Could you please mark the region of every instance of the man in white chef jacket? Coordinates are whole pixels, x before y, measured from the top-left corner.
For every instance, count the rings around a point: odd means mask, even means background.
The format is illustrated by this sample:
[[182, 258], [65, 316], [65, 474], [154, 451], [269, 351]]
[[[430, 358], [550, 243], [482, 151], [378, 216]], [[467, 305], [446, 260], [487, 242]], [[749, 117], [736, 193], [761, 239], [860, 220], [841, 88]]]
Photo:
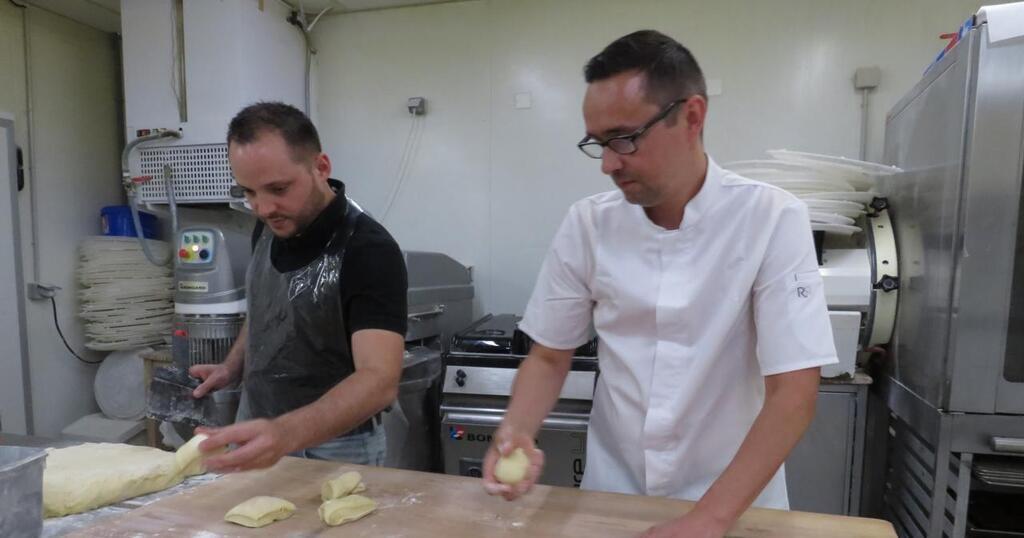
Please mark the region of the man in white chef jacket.
[[[696, 60], [682, 44], [656, 31], [639, 31], [618, 39], [589, 61], [584, 72], [588, 85], [583, 104], [586, 135], [578, 147], [597, 160], [619, 189], [585, 198], [572, 206], [553, 240], [520, 326], [536, 343], [518, 371], [508, 412], [485, 459], [484, 487], [511, 500], [529, 490], [543, 467], [543, 454], [532, 444], [540, 425], [556, 401], [570, 366], [573, 350], [588, 340], [591, 323], [599, 336], [600, 373], [590, 423], [583, 488], [699, 501], [691, 512], [647, 530], [643, 537], [721, 537], [749, 506], [789, 509], [782, 464], [813, 418], [821, 366], [837, 362], [806, 206], [790, 193], [722, 170], [705, 152], [701, 138], [708, 105], [704, 79]], [[531, 462], [527, 479], [512, 487], [496, 482], [493, 472], [496, 459], [518, 447], [525, 449]]]

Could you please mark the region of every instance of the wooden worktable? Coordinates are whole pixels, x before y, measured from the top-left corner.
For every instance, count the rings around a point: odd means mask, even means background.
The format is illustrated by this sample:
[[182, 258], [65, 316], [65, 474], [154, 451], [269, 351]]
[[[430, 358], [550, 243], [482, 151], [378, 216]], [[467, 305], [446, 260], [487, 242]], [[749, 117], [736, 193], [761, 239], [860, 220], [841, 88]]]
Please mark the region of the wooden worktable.
[[[512, 536], [526, 538], [553, 536], [586, 538], [631, 537], [653, 524], [683, 514], [693, 503], [663, 498], [633, 496], [540, 486], [520, 500], [509, 502], [485, 494], [479, 479], [291, 458], [285, 458], [269, 470], [228, 475], [210, 483], [102, 521], [71, 536], [108, 537], [151, 535], [156, 536], [246, 537], [265, 536], [288, 537], [313, 536], [382, 537], [402, 536], [436, 538]], [[782, 538], [829, 537], [895, 538], [892, 526], [885, 521], [806, 513], [750, 509], [728, 535], [732, 537]], [[368, 489], [364, 494], [379, 502], [378, 511], [359, 521], [334, 528], [321, 524], [317, 514], [321, 482], [348, 470], [360, 470]], [[250, 529], [223, 522], [223, 515], [236, 504], [255, 495], [272, 495], [287, 499], [297, 505], [297, 512], [290, 518], [260, 529]]]

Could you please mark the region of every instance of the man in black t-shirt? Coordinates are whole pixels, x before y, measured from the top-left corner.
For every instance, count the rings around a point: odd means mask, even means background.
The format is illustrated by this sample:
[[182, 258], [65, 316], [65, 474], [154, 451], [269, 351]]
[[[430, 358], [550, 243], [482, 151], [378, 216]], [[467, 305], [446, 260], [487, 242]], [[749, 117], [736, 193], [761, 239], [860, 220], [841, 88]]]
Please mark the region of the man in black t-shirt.
[[204, 380], [193, 394], [198, 398], [240, 379], [243, 385], [237, 424], [223, 428], [200, 430], [211, 436], [199, 446], [204, 452], [236, 443], [237, 449], [205, 460], [208, 468], [219, 471], [244, 470], [272, 466], [285, 454], [379, 465], [385, 456], [385, 438], [379, 415], [396, 397], [401, 370], [406, 328], [407, 275], [401, 250], [386, 230], [346, 198], [343, 183], [330, 178], [331, 161], [322, 151], [316, 129], [301, 111], [281, 103], [257, 103], [242, 110], [231, 122], [228, 132], [228, 155], [234, 176], [259, 220], [253, 234], [253, 253], [246, 277], [248, 320], [223, 364], [194, 366], [189, 373]]

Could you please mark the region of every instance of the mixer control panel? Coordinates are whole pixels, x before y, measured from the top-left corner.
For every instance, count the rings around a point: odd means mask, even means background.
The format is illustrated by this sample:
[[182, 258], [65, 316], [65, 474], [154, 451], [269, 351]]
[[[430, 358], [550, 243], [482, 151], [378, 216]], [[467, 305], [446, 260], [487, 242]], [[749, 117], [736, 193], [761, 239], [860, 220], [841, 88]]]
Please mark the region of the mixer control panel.
[[202, 230], [191, 229], [183, 231], [179, 235], [178, 246], [178, 256], [180, 263], [194, 265], [207, 264], [212, 262], [217, 248], [216, 238], [212, 230]]

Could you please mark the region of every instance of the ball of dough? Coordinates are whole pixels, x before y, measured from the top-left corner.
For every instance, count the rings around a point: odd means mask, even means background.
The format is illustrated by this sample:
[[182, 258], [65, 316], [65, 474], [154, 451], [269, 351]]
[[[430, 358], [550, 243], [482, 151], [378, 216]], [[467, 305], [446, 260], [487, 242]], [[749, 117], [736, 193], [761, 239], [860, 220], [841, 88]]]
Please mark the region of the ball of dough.
[[517, 484], [525, 478], [529, 464], [529, 460], [522, 448], [516, 448], [512, 453], [499, 459], [495, 466], [494, 475], [497, 480], [505, 484], [512, 485]]
[[[338, 477], [323, 483], [321, 491], [321, 496], [323, 501], [327, 501], [338, 498], [344, 497], [352, 493], [356, 493], [362, 483], [362, 479], [360, 473], [355, 471], [351, 471], [345, 473]], [[366, 490], [364, 486], [361, 490]]]
[[319, 516], [324, 523], [331, 526], [335, 526], [354, 521], [359, 519], [373, 512], [377, 507], [377, 503], [372, 499], [359, 495], [350, 495], [345, 497], [324, 502], [318, 509]]
[[229, 522], [248, 527], [255, 528], [266, 526], [275, 521], [286, 519], [292, 515], [296, 509], [294, 504], [286, 500], [274, 497], [264, 496], [258, 496], [249, 499], [229, 510], [224, 519]]

